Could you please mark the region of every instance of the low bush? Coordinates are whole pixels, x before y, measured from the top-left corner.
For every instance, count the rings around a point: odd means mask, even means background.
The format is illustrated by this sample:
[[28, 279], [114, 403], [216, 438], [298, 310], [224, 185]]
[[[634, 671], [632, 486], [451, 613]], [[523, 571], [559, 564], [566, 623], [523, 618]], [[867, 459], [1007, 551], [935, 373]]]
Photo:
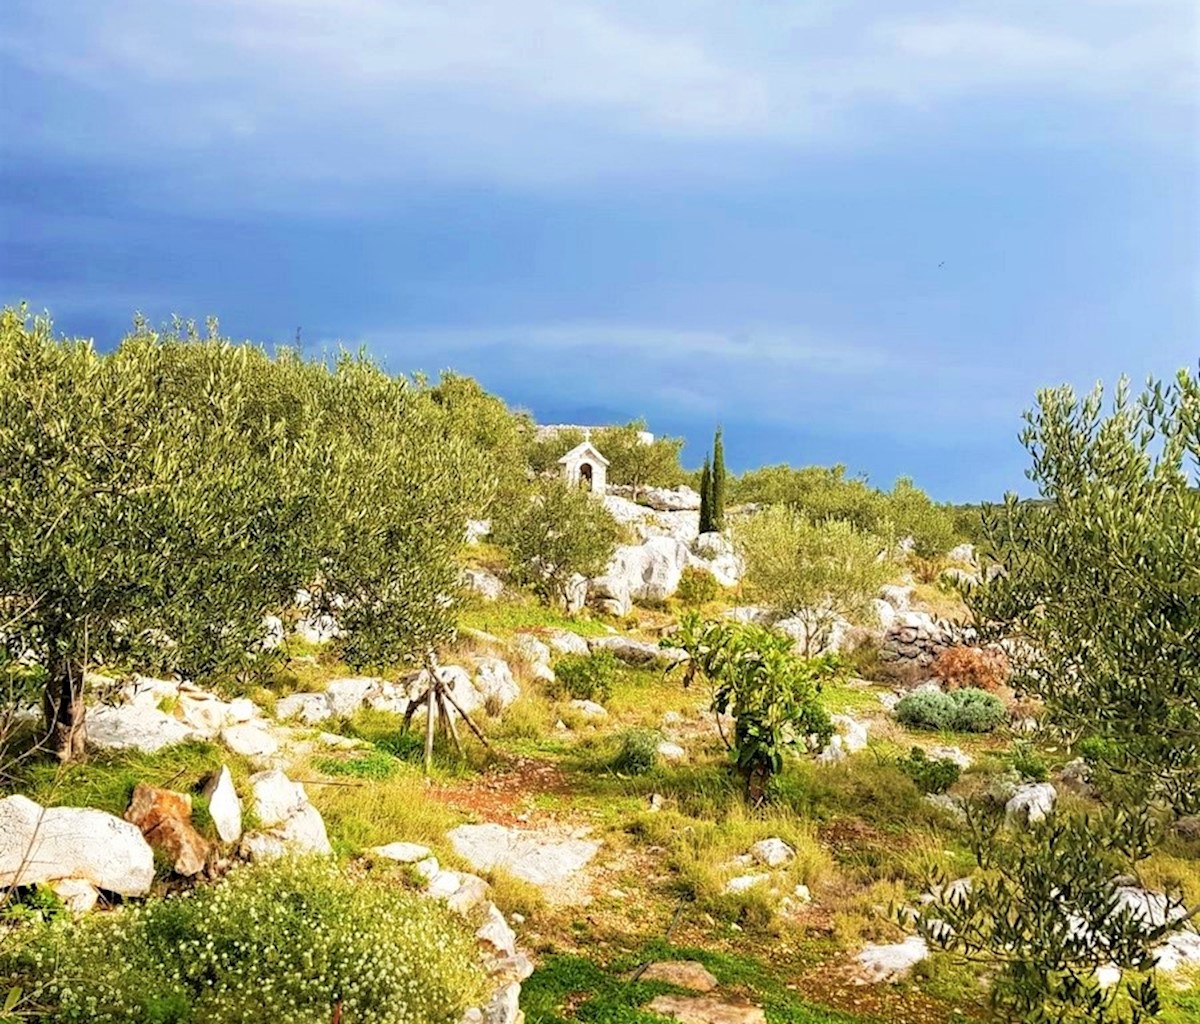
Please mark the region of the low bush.
[[1048, 768], [1044, 760], [1028, 740], [1016, 740], [1012, 745], [1008, 759], [1011, 766], [1024, 779], [1039, 782], [1046, 781], [1049, 775]]
[[960, 777], [962, 771], [956, 762], [947, 758], [930, 759], [922, 748], [914, 746], [907, 758], [898, 760], [897, 765], [916, 785], [923, 793], [938, 794], [946, 792]]
[[0, 990], [21, 989], [14, 1011], [43, 1021], [100, 1024], [151, 1022], [158, 1024], [311, 1024], [331, 1020], [340, 1003], [343, 1020], [367, 1024], [452, 1024], [483, 993], [471, 933], [442, 906], [389, 885], [344, 877], [333, 863], [323, 861], [288, 861], [238, 869], [219, 885], [199, 888], [186, 896], [152, 900], [123, 912], [30, 923], [0, 962]]
[[1009, 661], [1004, 651], [997, 647], [984, 648], [965, 646], [956, 646], [941, 652], [934, 661], [930, 671], [949, 689], [964, 689], [973, 688], [995, 693], [1004, 687], [1010, 675]]
[[978, 689], [963, 689], [948, 693], [925, 691], [910, 694], [902, 699], [895, 708], [896, 719], [902, 724], [912, 728], [938, 731], [985, 732], [993, 731], [1005, 720], [1006, 712], [1003, 702], [994, 695]]
[[621, 774], [632, 775], [645, 774], [655, 767], [659, 758], [657, 747], [662, 740], [661, 734], [655, 730], [642, 728], [633, 728], [625, 731], [619, 735], [620, 745], [610, 765], [613, 770]]
[[598, 651], [587, 655], [565, 655], [554, 664], [556, 695], [582, 700], [589, 700], [603, 703], [610, 698], [619, 663], [610, 651]]
[[683, 571], [676, 592], [679, 599], [686, 607], [699, 607], [717, 600], [722, 595], [722, 587], [710, 572], [695, 566], [688, 566]]

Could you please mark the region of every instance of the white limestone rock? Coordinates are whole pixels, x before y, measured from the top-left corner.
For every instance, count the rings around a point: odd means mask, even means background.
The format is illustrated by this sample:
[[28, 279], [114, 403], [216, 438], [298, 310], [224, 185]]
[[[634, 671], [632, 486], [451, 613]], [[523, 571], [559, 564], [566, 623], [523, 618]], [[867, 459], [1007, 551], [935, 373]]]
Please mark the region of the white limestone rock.
[[86, 882], [97, 889], [128, 896], [143, 896], [149, 891], [154, 875], [153, 852], [137, 827], [103, 811], [86, 808], [62, 807], [45, 808], [24, 796], [14, 795], [0, 801], [0, 887], [42, 884], [70, 880]]
[[723, 891], [727, 894], [736, 894], [745, 892], [763, 885], [769, 884], [771, 880], [771, 875], [760, 873], [753, 873], [733, 877], [727, 881]]
[[248, 758], [269, 758], [278, 752], [279, 746], [277, 739], [263, 727], [253, 722], [249, 722], [230, 726], [221, 731], [220, 740], [232, 752]]
[[329, 682], [324, 695], [332, 716], [347, 718], [365, 706], [368, 697], [381, 692], [381, 680], [374, 677], [352, 677], [335, 679]]
[[1010, 824], [1023, 825], [1035, 824], [1045, 819], [1055, 805], [1057, 794], [1055, 787], [1049, 783], [1029, 783], [1018, 787], [1006, 804], [1006, 819]]
[[147, 753], [154, 753], [173, 745], [199, 738], [198, 734], [186, 724], [156, 708], [137, 703], [114, 706], [103, 705], [90, 708], [85, 719], [86, 741], [90, 747], [103, 750], [132, 749]]
[[403, 864], [412, 864], [427, 860], [430, 856], [430, 851], [428, 847], [415, 843], [400, 841], [372, 848], [369, 852], [377, 856]]
[[556, 629], [546, 633], [546, 644], [557, 654], [588, 654], [590, 649], [587, 640], [578, 634], [567, 629]]
[[333, 713], [324, 693], [295, 693], [281, 699], [276, 703], [275, 712], [277, 718], [284, 721], [297, 719], [306, 725], [315, 725], [332, 717]]
[[515, 702], [520, 695], [520, 689], [507, 662], [500, 658], [490, 657], [481, 659], [476, 663], [473, 684], [487, 708], [502, 711]]
[[552, 654], [549, 646], [530, 633], [519, 633], [513, 638], [512, 645], [513, 649], [518, 656], [531, 666], [540, 665], [550, 665], [552, 660]]
[[583, 869], [599, 850], [600, 844], [593, 840], [574, 837], [565, 837], [515, 829], [492, 823], [462, 825], [450, 831], [448, 837], [456, 853], [476, 870], [485, 872], [500, 868], [527, 882], [543, 888], [558, 885]]
[[770, 868], [780, 867], [795, 858], [795, 851], [782, 839], [778, 837], [771, 837], [759, 841], [751, 847], [750, 854], [758, 862]]
[[601, 705], [593, 701], [580, 699], [576, 699], [571, 701], [569, 706], [574, 710], [582, 714], [586, 717], [600, 719], [608, 717], [608, 711]]
[[461, 577], [464, 588], [474, 593], [484, 600], [490, 602], [498, 600], [504, 593], [504, 582], [498, 577], [492, 573], [480, 568], [463, 568]]
[[204, 795], [208, 800], [208, 810], [221, 840], [226, 843], [238, 842], [242, 834], [242, 807], [234, 787], [231, 774], [226, 766], [222, 766], [207, 782], [203, 791]]
[[855, 958], [859, 967], [858, 982], [863, 983], [888, 983], [895, 984], [909, 977], [914, 967], [929, 956], [929, 949], [924, 939], [919, 936], [911, 936], [900, 943], [876, 945], [867, 945]]

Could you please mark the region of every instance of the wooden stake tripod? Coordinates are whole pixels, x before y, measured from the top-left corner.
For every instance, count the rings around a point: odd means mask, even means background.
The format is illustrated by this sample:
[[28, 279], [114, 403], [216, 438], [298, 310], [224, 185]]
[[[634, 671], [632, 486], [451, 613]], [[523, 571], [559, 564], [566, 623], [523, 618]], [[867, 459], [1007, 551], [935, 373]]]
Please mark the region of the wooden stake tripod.
[[426, 657], [425, 672], [428, 682], [424, 692], [410, 703], [406, 711], [403, 726], [405, 733], [409, 730], [413, 716], [422, 705], [426, 706], [425, 742], [424, 749], [424, 768], [427, 775], [432, 767], [434, 736], [439, 716], [443, 724], [443, 729], [450, 736], [459, 755], [464, 754], [453, 716], [447, 708], [447, 703], [457, 713], [483, 745], [490, 750], [490, 744], [476, 725], [463, 710], [440, 675], [434, 654], [430, 652]]

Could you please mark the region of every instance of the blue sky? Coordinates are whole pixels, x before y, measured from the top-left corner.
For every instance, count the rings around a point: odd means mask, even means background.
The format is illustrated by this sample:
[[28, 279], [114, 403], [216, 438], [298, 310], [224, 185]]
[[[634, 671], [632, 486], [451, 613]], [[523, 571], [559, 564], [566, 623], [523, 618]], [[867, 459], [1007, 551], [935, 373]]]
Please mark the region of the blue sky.
[[687, 436], [693, 463], [720, 421], [732, 465], [842, 462], [883, 485], [906, 473], [941, 499], [972, 500], [1024, 488], [1019, 416], [1040, 386], [1169, 373], [1200, 358], [1200, 30], [1194, 0], [887, 0], [606, 0], [7, 0], [0, 8], [0, 298], [51, 311], [60, 330], [112, 344], [138, 309], [151, 317], [218, 315], [227, 334], [265, 341], [290, 341], [298, 325], [310, 347], [365, 344], [393, 370], [457, 368], [546, 421], [648, 419], [653, 430]]

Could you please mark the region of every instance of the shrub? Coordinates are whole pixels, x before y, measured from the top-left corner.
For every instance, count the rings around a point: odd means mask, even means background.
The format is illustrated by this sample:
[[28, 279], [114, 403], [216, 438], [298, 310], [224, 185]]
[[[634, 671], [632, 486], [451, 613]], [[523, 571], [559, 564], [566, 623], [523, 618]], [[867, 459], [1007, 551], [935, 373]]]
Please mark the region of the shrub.
[[1009, 675], [1009, 663], [1006, 653], [999, 647], [982, 648], [965, 646], [955, 646], [942, 651], [936, 658], [931, 668], [932, 674], [950, 689], [975, 688], [995, 693], [1007, 683]]
[[745, 581], [749, 596], [778, 610], [783, 615], [801, 618], [805, 628], [805, 654], [815, 654], [821, 650], [839, 618], [865, 615], [880, 586], [888, 581], [892, 568], [880, 555], [886, 545], [880, 538], [860, 530], [843, 520], [820, 521], [788, 509], [775, 507], [755, 515], [738, 524], [734, 539], [746, 565]]
[[1009, 760], [1013, 769], [1019, 773], [1022, 778], [1038, 782], [1045, 781], [1048, 777], [1048, 769], [1046, 763], [1028, 740], [1018, 740], [1013, 743], [1009, 756]]
[[343, 877], [335, 865], [325, 861], [286, 861], [236, 870], [220, 885], [198, 888], [186, 896], [152, 900], [123, 912], [32, 926], [14, 953], [0, 961], [0, 989], [19, 985], [23, 994], [15, 1009], [54, 1022], [190, 1024], [213, 1021], [229, 1024], [306, 1024], [328, 1021], [340, 1002], [345, 1020], [370, 1024], [402, 1022], [455, 1022], [482, 991], [471, 934], [441, 906], [392, 886]]
[[896, 717], [902, 724], [914, 728], [938, 731], [991, 732], [1004, 721], [1006, 714], [1003, 702], [993, 695], [980, 690], [965, 689], [949, 693], [926, 691], [909, 694], [898, 703], [895, 710]]
[[922, 748], [914, 746], [907, 758], [898, 760], [897, 765], [905, 774], [909, 776], [923, 793], [937, 794], [946, 792], [960, 778], [961, 770], [957, 763], [947, 758], [930, 759]]
[[620, 733], [620, 746], [610, 765], [613, 770], [622, 774], [633, 775], [645, 774], [655, 767], [659, 757], [657, 748], [662, 739], [661, 734], [655, 730], [643, 728], [632, 728]]
[[566, 695], [573, 699], [595, 701], [603, 704], [610, 696], [618, 665], [616, 658], [610, 651], [597, 651], [591, 654], [565, 655], [554, 664], [557, 695]]
[[698, 607], [716, 600], [723, 592], [721, 586], [712, 574], [706, 570], [695, 566], [688, 566], [683, 570], [677, 590], [677, 596], [686, 607]]
[[822, 683], [838, 676], [841, 664], [835, 657], [801, 658], [792, 653], [792, 639], [757, 625], [702, 621], [694, 612], [682, 619], [679, 630], [662, 641], [663, 646], [677, 646], [687, 652], [684, 685], [688, 686], [699, 672], [712, 687], [712, 710], [719, 716], [727, 714], [734, 719], [733, 739], [721, 734], [746, 785], [747, 796], [756, 803], [764, 799], [772, 776], [780, 772], [787, 749], [803, 748], [809, 737], [822, 746], [832, 735], [830, 717], [818, 699]]
[[556, 478], [535, 480], [530, 494], [516, 500], [493, 519], [495, 538], [509, 553], [513, 578], [519, 583], [529, 586], [545, 600], [568, 606], [573, 581], [577, 576], [594, 577], [603, 572], [615, 549], [619, 536], [618, 524], [604, 506], [589, 493]]

